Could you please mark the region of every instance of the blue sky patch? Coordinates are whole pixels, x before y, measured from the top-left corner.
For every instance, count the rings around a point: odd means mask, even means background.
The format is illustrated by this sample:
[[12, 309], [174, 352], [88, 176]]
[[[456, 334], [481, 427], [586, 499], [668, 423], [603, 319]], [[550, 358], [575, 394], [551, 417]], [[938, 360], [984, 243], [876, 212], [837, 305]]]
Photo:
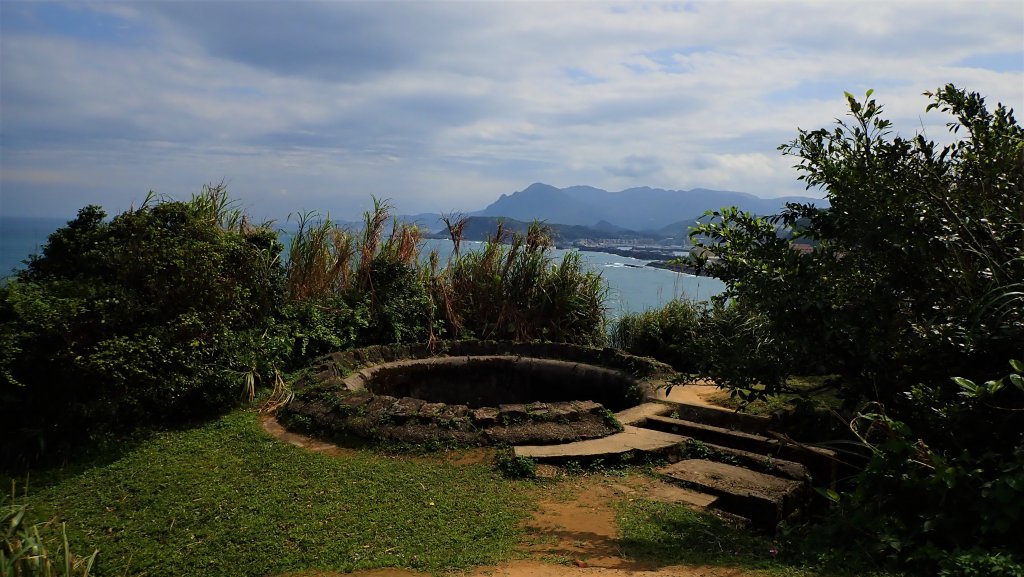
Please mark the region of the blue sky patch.
[[965, 67], [984, 69], [1002, 73], [1017, 73], [1024, 72], [1024, 51], [1014, 52], [988, 54], [980, 54], [969, 57], [959, 62], [958, 65]]
[[96, 43], [131, 45], [140, 45], [148, 33], [145, 27], [107, 12], [93, 10], [89, 6], [48, 2], [6, 2], [3, 11], [3, 29], [5, 33], [20, 33], [53, 36]]

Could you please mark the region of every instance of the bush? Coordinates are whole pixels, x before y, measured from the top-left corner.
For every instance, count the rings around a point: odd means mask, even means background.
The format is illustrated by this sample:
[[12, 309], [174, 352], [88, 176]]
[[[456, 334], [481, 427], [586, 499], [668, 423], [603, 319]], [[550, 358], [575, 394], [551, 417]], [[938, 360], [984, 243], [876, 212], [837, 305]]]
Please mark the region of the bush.
[[[635, 355], [651, 357], [671, 365], [674, 369], [695, 379], [702, 378], [709, 379], [726, 388], [746, 402], [766, 397], [770, 391], [782, 391], [789, 367], [788, 352], [769, 334], [766, 319], [736, 302], [701, 303], [673, 300], [661, 308], [624, 316], [612, 330], [612, 344]], [[764, 382], [775, 382], [775, 387], [765, 387]]]
[[[553, 263], [547, 252], [552, 245], [548, 230], [533, 222], [526, 235], [514, 234], [509, 239], [502, 224], [482, 250], [463, 254], [456, 253], [452, 262], [432, 278], [432, 296], [446, 331], [451, 337], [524, 341], [541, 340], [589, 345], [603, 345], [605, 337], [603, 302], [608, 287], [599, 274], [585, 270], [578, 253], [568, 252], [560, 263]], [[456, 245], [458, 241], [456, 223], [450, 225]]]
[[497, 457], [497, 468], [505, 477], [513, 479], [535, 479], [537, 476], [537, 464], [532, 458], [516, 456], [509, 451], [501, 454]]
[[650, 309], [640, 313], [628, 313], [622, 316], [612, 330], [611, 341], [615, 347], [637, 355], [651, 357], [671, 365], [675, 370], [685, 373], [696, 373], [706, 352], [702, 350], [702, 329], [707, 311], [706, 305], [696, 302], [676, 299], [666, 303], [661, 309]]
[[42, 251], [14, 281], [0, 291], [0, 334], [17, 354], [0, 355], [0, 454], [26, 459], [101, 432], [126, 431], [138, 425], [181, 422], [221, 410], [252, 390], [254, 382], [271, 375], [278, 353], [264, 349], [264, 333], [280, 306], [284, 279], [275, 232], [253, 227], [228, 207], [223, 187], [212, 187], [189, 202], [155, 202], [151, 197], [143, 206], [107, 221], [99, 207], [84, 207], [75, 220], [52, 234]]

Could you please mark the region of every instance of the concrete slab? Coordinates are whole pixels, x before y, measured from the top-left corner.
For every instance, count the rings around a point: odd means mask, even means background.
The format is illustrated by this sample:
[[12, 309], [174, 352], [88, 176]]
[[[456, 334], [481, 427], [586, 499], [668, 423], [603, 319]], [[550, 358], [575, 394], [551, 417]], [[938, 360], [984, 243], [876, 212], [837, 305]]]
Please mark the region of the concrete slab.
[[[645, 427], [688, 437], [708, 443], [795, 462], [804, 464], [818, 483], [831, 483], [835, 478], [836, 455], [834, 451], [788, 441], [780, 438], [742, 432], [691, 421], [660, 416], [651, 416], [645, 422]], [[767, 431], [766, 435], [772, 435], [772, 431]]]
[[810, 471], [804, 464], [775, 457], [705, 442], [693, 446], [685, 441], [678, 446], [679, 453], [675, 453], [676, 448], [665, 455], [669, 462], [677, 462], [684, 459], [700, 458], [737, 465], [756, 471], [788, 478], [793, 480], [802, 481], [809, 477]]
[[673, 409], [670, 406], [660, 403], [647, 402], [618, 412], [614, 415], [622, 425], [634, 425], [641, 424], [648, 418], [654, 416], [659, 416], [667, 414]]
[[646, 421], [645, 426], [652, 429], [686, 436], [706, 442], [762, 454], [768, 454], [778, 443], [772, 439], [764, 436], [707, 424], [702, 422], [659, 416], [651, 416]]
[[644, 498], [655, 501], [662, 502], [687, 505], [694, 508], [701, 509], [707, 508], [713, 506], [718, 500], [717, 496], [712, 495], [683, 487], [677, 487], [666, 485], [656, 487], [652, 489], [648, 493], [644, 495]]
[[627, 486], [614, 484], [609, 485], [622, 495], [631, 499], [640, 498], [665, 503], [682, 504], [697, 510], [703, 510], [709, 507], [717, 500], [716, 496], [703, 493], [674, 484], [660, 481], [656, 481], [647, 486], [643, 487], [641, 493]]
[[683, 438], [678, 435], [625, 425], [623, 432], [596, 439], [592, 439], [557, 445], [535, 445], [515, 446], [513, 450], [516, 457], [526, 457], [541, 460], [551, 460], [600, 457], [620, 455], [629, 451], [654, 452], [665, 450], [679, 443]]
[[714, 406], [707, 400], [722, 390], [712, 383], [702, 382], [697, 383], [672, 385], [671, 387], [660, 387], [654, 391], [651, 397], [658, 400], [665, 400], [688, 404], [707, 406]]
[[735, 430], [740, 430], [752, 433], [761, 433], [769, 428], [771, 424], [771, 419], [767, 417], [748, 414], [710, 404], [703, 399], [710, 395], [709, 390], [716, 392], [721, 389], [700, 385], [680, 385], [672, 388], [670, 392], [666, 394], [666, 388], [657, 389], [649, 398], [672, 406], [674, 413], [680, 418]]
[[763, 528], [773, 528], [801, 503], [806, 484], [802, 482], [757, 472], [727, 464], [699, 459], [690, 459], [657, 469], [659, 474], [696, 490], [718, 496], [715, 506], [725, 511], [750, 519], [754, 524]]

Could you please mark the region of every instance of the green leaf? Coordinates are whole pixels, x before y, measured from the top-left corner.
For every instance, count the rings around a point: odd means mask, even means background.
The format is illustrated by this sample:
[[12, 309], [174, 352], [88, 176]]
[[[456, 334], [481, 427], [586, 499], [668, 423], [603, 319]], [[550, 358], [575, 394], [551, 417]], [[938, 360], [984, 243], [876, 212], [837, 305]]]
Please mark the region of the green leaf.
[[1024, 391], [1024, 377], [1018, 374], [1010, 374], [1009, 377], [1009, 382], [1022, 391]]
[[954, 377], [951, 379], [963, 389], [968, 392], [975, 394], [978, 392], [978, 386], [972, 381], [968, 379], [961, 377]]
[[1012, 368], [1018, 373], [1024, 373], [1024, 362], [1012, 358], [1009, 362]]
[[839, 503], [841, 499], [840, 494], [834, 490], [830, 488], [815, 487], [814, 490], [820, 495], [827, 499], [833, 503]]

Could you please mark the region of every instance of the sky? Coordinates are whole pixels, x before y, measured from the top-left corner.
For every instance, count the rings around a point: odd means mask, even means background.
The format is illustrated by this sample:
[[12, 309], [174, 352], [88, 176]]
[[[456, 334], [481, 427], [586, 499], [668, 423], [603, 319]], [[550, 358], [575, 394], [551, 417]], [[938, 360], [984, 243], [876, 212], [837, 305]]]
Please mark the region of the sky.
[[929, 100], [921, 94], [951, 82], [1020, 111], [1024, 108], [1024, 3], [1018, 1], [702, 1], [682, 3], [550, 2], [244, 1], [49, 2], [0, 0], [0, 216], [71, 216], [86, 204], [99, 204], [113, 214], [143, 202], [148, 191], [184, 200], [207, 183], [225, 182], [241, 207], [257, 218], [285, 219], [291, 213], [315, 211], [350, 220], [371, 206], [371, 195], [391, 200], [399, 213], [473, 211], [536, 181], [558, 186], [589, 185], [613, 191], [643, 185], [672, 189], [707, 188], [742, 191], [765, 197], [806, 194], [789, 157], [776, 150], [803, 129], [829, 127], [847, 111], [843, 91], [862, 96], [870, 88], [899, 133], [947, 141], [946, 116], [924, 112]]

